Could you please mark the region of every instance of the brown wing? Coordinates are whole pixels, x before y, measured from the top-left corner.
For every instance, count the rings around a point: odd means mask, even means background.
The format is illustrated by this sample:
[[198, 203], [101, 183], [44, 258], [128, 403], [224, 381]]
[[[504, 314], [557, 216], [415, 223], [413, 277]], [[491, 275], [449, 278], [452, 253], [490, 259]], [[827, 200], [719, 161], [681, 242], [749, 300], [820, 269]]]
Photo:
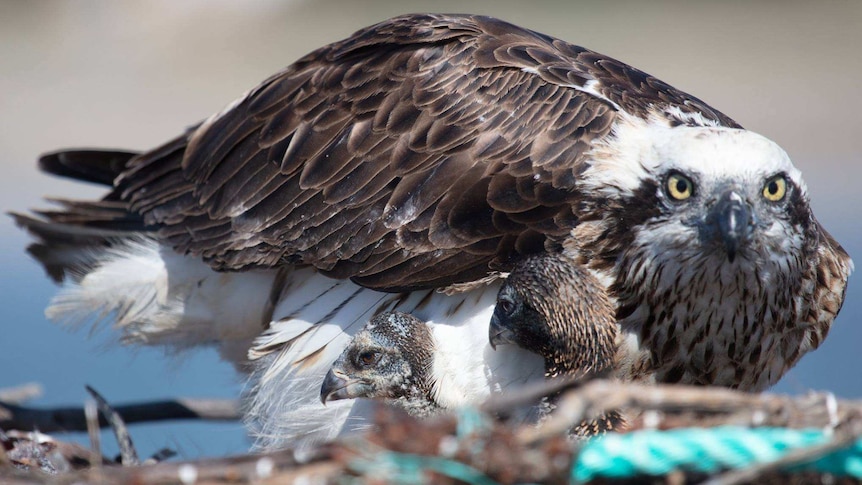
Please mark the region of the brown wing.
[[620, 109], [641, 117], [654, 106], [671, 105], [732, 127], [735, 123], [702, 102], [624, 64], [582, 48], [487, 17], [443, 15], [413, 15], [396, 18], [357, 32], [350, 38], [315, 51], [263, 83], [236, 104], [183, 137], [135, 159], [118, 181], [124, 198], [177, 250], [201, 256], [216, 269], [229, 270], [307, 263], [337, 277], [349, 277], [365, 286], [393, 291], [463, 282], [484, 276], [491, 265], [506, 268], [514, 255], [535, 252], [554, 244], [578, 222], [576, 182], [593, 141], [607, 135]]
[[809, 314], [802, 317], [805, 324], [799, 330], [807, 333], [807, 338], [803, 340], [804, 346], [800, 351], [797, 358], [801, 357], [806, 352], [817, 348], [826, 337], [832, 323], [839, 313], [844, 301], [848, 279], [853, 269], [853, 263], [849, 255], [837, 241], [822, 227], [818, 221], [814, 220], [815, 224], [813, 230], [817, 235], [810, 240], [816, 241], [816, 261], [812, 262], [812, 274], [807, 276], [815, 287]]

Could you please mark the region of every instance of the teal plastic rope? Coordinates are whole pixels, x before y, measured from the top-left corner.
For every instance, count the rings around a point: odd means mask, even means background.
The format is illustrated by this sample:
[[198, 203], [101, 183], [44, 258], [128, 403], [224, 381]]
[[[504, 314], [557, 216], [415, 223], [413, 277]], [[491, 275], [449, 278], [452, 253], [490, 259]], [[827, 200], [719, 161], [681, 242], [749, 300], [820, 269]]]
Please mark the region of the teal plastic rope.
[[[610, 433], [585, 442], [571, 472], [573, 482], [584, 482], [599, 478], [622, 479], [642, 475], [662, 476], [677, 470], [710, 474], [775, 461], [792, 450], [819, 445], [829, 441], [830, 436], [821, 429], [752, 428], [728, 427], [679, 429], [663, 431], [645, 430], [622, 434]], [[386, 481], [409, 484], [427, 483], [429, 470], [472, 485], [495, 485], [495, 481], [480, 471], [468, 465], [443, 457], [415, 455], [382, 450], [375, 452], [367, 450], [363, 457], [350, 462], [350, 469]], [[787, 467], [787, 471], [812, 471], [862, 479], [862, 438], [847, 447], [810, 462]], [[459, 438], [485, 430], [487, 424], [478, 413], [468, 412], [458, 416], [464, 420], [459, 425]]]
[[460, 462], [441, 457], [424, 456], [386, 451], [378, 453], [366, 459], [354, 460], [349, 467], [355, 471], [365, 473], [370, 477], [392, 483], [409, 484], [423, 484], [428, 483], [429, 478], [425, 473], [432, 471], [437, 473], [471, 485], [498, 485], [497, 482], [476, 469]]
[[[442, 457], [416, 455], [389, 451], [376, 452], [365, 452], [363, 457], [350, 462], [350, 468], [358, 472], [366, 473], [375, 478], [393, 483], [408, 484], [421, 484], [428, 483], [427, 471], [431, 471], [471, 485], [498, 485], [496, 481], [476, 469], [458, 461]], [[490, 429], [490, 423], [487, 417], [476, 409], [464, 408], [457, 411], [457, 423], [456, 438], [460, 439], [481, 434]], [[481, 446], [481, 439], [475, 445]]]
[[[821, 429], [796, 430], [781, 428], [749, 428], [728, 426], [705, 429], [697, 428], [660, 431], [646, 430], [623, 434], [611, 433], [586, 442], [572, 470], [572, 479], [578, 483], [598, 478], [624, 478], [639, 475], [665, 475], [675, 470], [680, 470], [710, 473], [774, 461], [793, 449], [809, 447], [827, 442], [830, 437]], [[862, 478], [862, 438], [847, 448], [830, 454], [810, 463], [792, 467], [792, 471], [805, 470]]]

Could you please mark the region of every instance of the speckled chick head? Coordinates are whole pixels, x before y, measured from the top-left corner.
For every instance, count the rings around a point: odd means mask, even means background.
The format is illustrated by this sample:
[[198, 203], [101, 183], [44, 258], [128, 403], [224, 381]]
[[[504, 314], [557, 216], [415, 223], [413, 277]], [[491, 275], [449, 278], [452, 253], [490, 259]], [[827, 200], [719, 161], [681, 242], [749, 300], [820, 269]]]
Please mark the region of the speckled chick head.
[[544, 254], [530, 257], [517, 264], [500, 289], [491, 325], [490, 336], [492, 343], [514, 343], [545, 358], [546, 376], [569, 375], [585, 375], [610, 370], [614, 365], [617, 328], [613, 307], [606, 294], [604, 287], [589, 272], [561, 254]]
[[323, 403], [340, 399], [363, 398], [390, 400], [414, 415], [428, 415], [436, 407], [431, 396], [432, 383], [428, 378], [434, 346], [434, 341], [427, 325], [411, 315], [400, 312], [385, 312], [376, 316], [354, 336], [325, 377], [320, 396]]

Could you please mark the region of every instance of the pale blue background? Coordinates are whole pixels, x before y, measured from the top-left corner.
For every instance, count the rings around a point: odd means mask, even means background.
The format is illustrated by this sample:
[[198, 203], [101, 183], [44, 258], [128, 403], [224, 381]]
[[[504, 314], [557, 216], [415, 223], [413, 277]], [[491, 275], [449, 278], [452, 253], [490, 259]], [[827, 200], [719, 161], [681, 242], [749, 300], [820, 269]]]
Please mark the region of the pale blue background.
[[[309, 51], [386, 17], [410, 11], [458, 11], [490, 14], [586, 46], [628, 62], [702, 98], [748, 127], [781, 143], [806, 176], [817, 216], [851, 254], [862, 255], [861, 213], [862, 101], [858, 88], [862, 67], [862, 2], [642, 2], [529, 2], [415, 1], [383, 2], [186, 0], [180, 2], [66, 1], [62, 2], [6, 0], [0, 8], [0, 209], [18, 210], [41, 205], [41, 195], [94, 196], [94, 189], [38, 175], [34, 163], [40, 152], [73, 145], [145, 149], [162, 142], [228, 103], [259, 81]], [[81, 404], [84, 384], [93, 385], [114, 403], [179, 396], [228, 397], [238, 395], [243, 382], [210, 351], [196, 352], [182, 359], [168, 359], [158, 350], [113, 347], [110, 331], [90, 337], [87, 331], [69, 332], [46, 322], [41, 311], [55, 290], [40, 268], [25, 256], [26, 237], [3, 217], [0, 224], [0, 305], [4, 309], [0, 334], [0, 388], [38, 381], [47, 391], [36, 405]], [[794, 368], [775, 390], [800, 394], [813, 389], [834, 391], [839, 397], [861, 398], [862, 288], [856, 277], [851, 283], [845, 307], [824, 345]], [[168, 445], [187, 457], [241, 452], [249, 446], [240, 425], [168, 424], [133, 426], [132, 433], [143, 455]], [[111, 436], [102, 441], [115, 450]]]

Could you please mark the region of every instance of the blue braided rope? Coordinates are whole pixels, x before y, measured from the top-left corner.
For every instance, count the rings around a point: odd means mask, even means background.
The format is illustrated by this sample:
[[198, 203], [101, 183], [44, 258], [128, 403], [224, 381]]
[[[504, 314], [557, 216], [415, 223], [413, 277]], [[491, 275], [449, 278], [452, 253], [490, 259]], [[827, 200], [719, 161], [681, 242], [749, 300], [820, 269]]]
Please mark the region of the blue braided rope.
[[[823, 430], [815, 429], [797, 430], [781, 428], [749, 428], [728, 426], [705, 429], [701, 428], [680, 429], [664, 431], [646, 430], [623, 434], [611, 433], [591, 440], [585, 444], [572, 470], [572, 480], [582, 482], [601, 477], [608, 478], [624, 478], [639, 475], [661, 476], [677, 470], [711, 473], [774, 461], [793, 449], [803, 448], [823, 444], [830, 438]], [[788, 471], [806, 470], [862, 478], [862, 438], [850, 446], [809, 463], [792, 466]]]

